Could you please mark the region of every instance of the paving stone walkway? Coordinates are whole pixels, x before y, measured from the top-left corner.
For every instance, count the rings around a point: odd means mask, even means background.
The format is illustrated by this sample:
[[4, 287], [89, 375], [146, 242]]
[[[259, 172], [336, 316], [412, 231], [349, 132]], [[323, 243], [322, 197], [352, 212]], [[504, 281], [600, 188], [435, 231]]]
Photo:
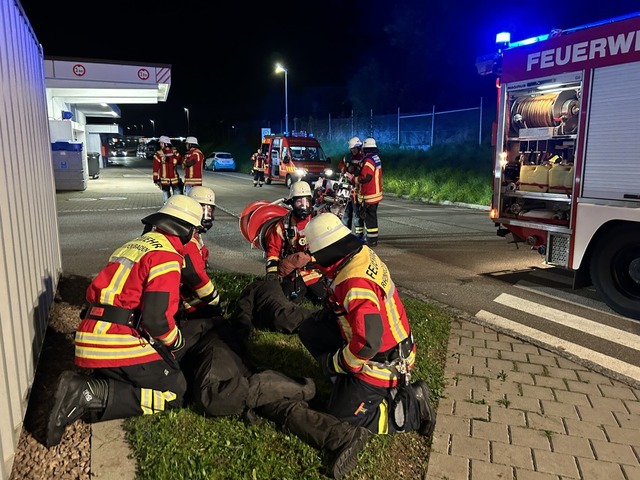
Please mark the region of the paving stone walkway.
[[438, 407], [436, 424], [427, 476], [427, 480], [487, 480], [491, 479], [522, 480], [640, 480], [640, 391], [544, 349], [466, 320], [457, 320], [452, 324], [445, 374], [448, 383]]

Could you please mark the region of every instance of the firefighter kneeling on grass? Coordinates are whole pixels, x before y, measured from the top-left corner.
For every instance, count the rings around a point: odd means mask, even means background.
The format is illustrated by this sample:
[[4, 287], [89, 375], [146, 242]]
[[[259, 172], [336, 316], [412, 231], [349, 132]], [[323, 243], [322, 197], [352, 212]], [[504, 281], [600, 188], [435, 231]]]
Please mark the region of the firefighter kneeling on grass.
[[310, 185], [302, 180], [292, 184], [288, 198], [285, 202], [293, 209], [279, 220], [275, 227], [269, 230], [265, 238], [266, 280], [280, 280], [281, 286], [286, 296], [296, 303], [301, 301], [305, 296], [316, 305], [321, 304], [326, 293], [322, 274], [316, 269], [310, 266], [311, 258], [303, 231], [312, 216], [312, 193]]
[[191, 240], [197, 227], [201, 225], [203, 209], [197, 200], [183, 195], [171, 196], [159, 211], [143, 219], [144, 223], [153, 224], [153, 230], [138, 237], [119, 248], [112, 254], [107, 265], [88, 286], [86, 297], [89, 305], [75, 334], [75, 364], [80, 368], [94, 369], [91, 377], [71, 370], [63, 372], [58, 381], [54, 396], [54, 405], [48, 420], [46, 442], [49, 447], [59, 443], [67, 426], [87, 414], [90, 421], [103, 421], [161, 412], [168, 408], [182, 407], [187, 384], [177, 360], [185, 344], [183, 335], [174, 318], [180, 303], [181, 268], [183, 264], [185, 247]]
[[389, 434], [416, 431], [429, 438], [435, 426], [435, 413], [429, 399], [429, 390], [424, 381], [409, 382], [416, 357], [416, 347], [404, 307], [386, 266], [377, 255], [345, 226], [338, 217], [330, 213], [322, 213], [313, 218], [306, 227], [306, 237], [318, 268], [331, 280], [327, 304], [328, 308], [302, 322], [298, 330], [299, 338], [333, 384], [327, 412], [355, 426], [364, 427], [377, 434]]

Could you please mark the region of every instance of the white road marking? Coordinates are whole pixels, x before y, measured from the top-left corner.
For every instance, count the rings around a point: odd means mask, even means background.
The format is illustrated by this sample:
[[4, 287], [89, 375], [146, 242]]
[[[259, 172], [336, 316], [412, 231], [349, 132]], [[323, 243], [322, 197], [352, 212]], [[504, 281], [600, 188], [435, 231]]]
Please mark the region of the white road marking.
[[555, 299], [567, 303], [591, 310], [595, 312], [602, 313], [615, 317], [618, 319], [630, 322], [637, 323], [637, 321], [620, 315], [613, 311], [603, 301], [592, 300], [598, 307], [591, 306], [586, 303], [587, 299], [583, 296], [564, 291], [559, 293], [555, 287], [546, 287], [537, 283], [529, 282], [525, 280], [521, 280], [514, 284], [514, 287], [540, 295]]
[[570, 354], [626, 376], [640, 382], [640, 367], [626, 363], [620, 360], [589, 349], [573, 343], [565, 341], [556, 337], [543, 332], [486, 311], [480, 310], [476, 315], [477, 318], [486, 322], [492, 325], [522, 334], [528, 337], [562, 350]]
[[640, 336], [635, 334], [628, 333], [618, 329], [589, 320], [583, 317], [578, 316], [504, 293], [494, 299], [494, 302], [522, 311], [577, 330], [583, 332], [599, 337], [636, 350], [640, 350]]

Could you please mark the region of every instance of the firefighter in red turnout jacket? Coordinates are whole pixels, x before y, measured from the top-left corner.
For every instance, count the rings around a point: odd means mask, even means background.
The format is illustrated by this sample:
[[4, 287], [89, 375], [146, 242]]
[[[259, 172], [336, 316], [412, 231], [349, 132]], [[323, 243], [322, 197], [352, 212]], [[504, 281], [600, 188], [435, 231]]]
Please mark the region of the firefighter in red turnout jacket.
[[181, 155], [172, 147], [170, 138], [162, 135], [159, 139], [160, 150], [156, 152], [153, 158], [153, 182], [161, 189], [163, 197], [163, 203], [166, 203], [170, 196], [182, 193], [181, 184], [178, 172], [177, 165], [181, 163]]
[[184, 338], [175, 321], [180, 302], [180, 287], [185, 247], [192, 239], [195, 229], [201, 224], [202, 208], [196, 200], [183, 195], [177, 195], [170, 198], [159, 211], [143, 219], [143, 223], [152, 224], [154, 229], [126, 243], [112, 254], [107, 265], [88, 286], [86, 298], [89, 305], [76, 332], [75, 341], [75, 362], [78, 367], [94, 370], [92, 376], [70, 371], [63, 372], [58, 381], [47, 428], [47, 446], [58, 444], [66, 427], [87, 413], [93, 422], [161, 412], [170, 407], [181, 407], [187, 384], [176, 359], [184, 345]]
[[416, 430], [427, 437], [432, 433], [435, 423], [435, 414], [429, 400], [429, 389], [423, 381], [410, 384], [410, 373], [415, 362], [416, 350], [406, 312], [386, 266], [374, 252], [344, 226], [338, 217], [330, 213], [322, 213], [312, 219], [305, 230], [310, 249], [320, 270], [331, 280], [328, 301], [330, 309], [307, 319], [300, 325], [298, 333], [302, 342], [334, 384], [327, 412], [353, 425], [364, 427], [377, 434], [389, 434]]
[[361, 224], [355, 227], [356, 234], [362, 237], [366, 238], [367, 244], [372, 247], [377, 245], [379, 232], [378, 225], [377, 211], [378, 205], [383, 200], [382, 183], [382, 167], [376, 142], [374, 138], [366, 138], [363, 143], [364, 157], [359, 166], [355, 180], [357, 191], [356, 195], [358, 203], [364, 211], [364, 230]]
[[305, 296], [317, 305], [321, 303], [325, 295], [324, 283], [320, 272], [309, 264], [312, 259], [308, 251], [304, 230], [312, 215], [312, 192], [308, 182], [299, 181], [292, 184], [289, 196], [286, 202], [292, 210], [282, 218], [278, 222], [268, 233], [265, 239], [266, 271], [266, 280], [273, 280], [280, 279], [282, 289], [290, 300], [299, 301]]
[[184, 186], [183, 192], [186, 196], [193, 187], [202, 185], [202, 173], [204, 161], [204, 156], [199, 147], [197, 138], [192, 136], [188, 136], [185, 141], [187, 149], [182, 159], [182, 164], [185, 173]]

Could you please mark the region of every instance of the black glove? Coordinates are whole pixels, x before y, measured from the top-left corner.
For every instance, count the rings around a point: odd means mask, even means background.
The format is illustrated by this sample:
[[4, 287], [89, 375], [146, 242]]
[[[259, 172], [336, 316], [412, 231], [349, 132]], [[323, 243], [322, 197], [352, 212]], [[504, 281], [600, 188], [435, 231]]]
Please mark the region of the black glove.
[[331, 379], [337, 375], [337, 373], [334, 367], [333, 361], [334, 353], [325, 353], [318, 357], [318, 361], [321, 369], [324, 376]]

